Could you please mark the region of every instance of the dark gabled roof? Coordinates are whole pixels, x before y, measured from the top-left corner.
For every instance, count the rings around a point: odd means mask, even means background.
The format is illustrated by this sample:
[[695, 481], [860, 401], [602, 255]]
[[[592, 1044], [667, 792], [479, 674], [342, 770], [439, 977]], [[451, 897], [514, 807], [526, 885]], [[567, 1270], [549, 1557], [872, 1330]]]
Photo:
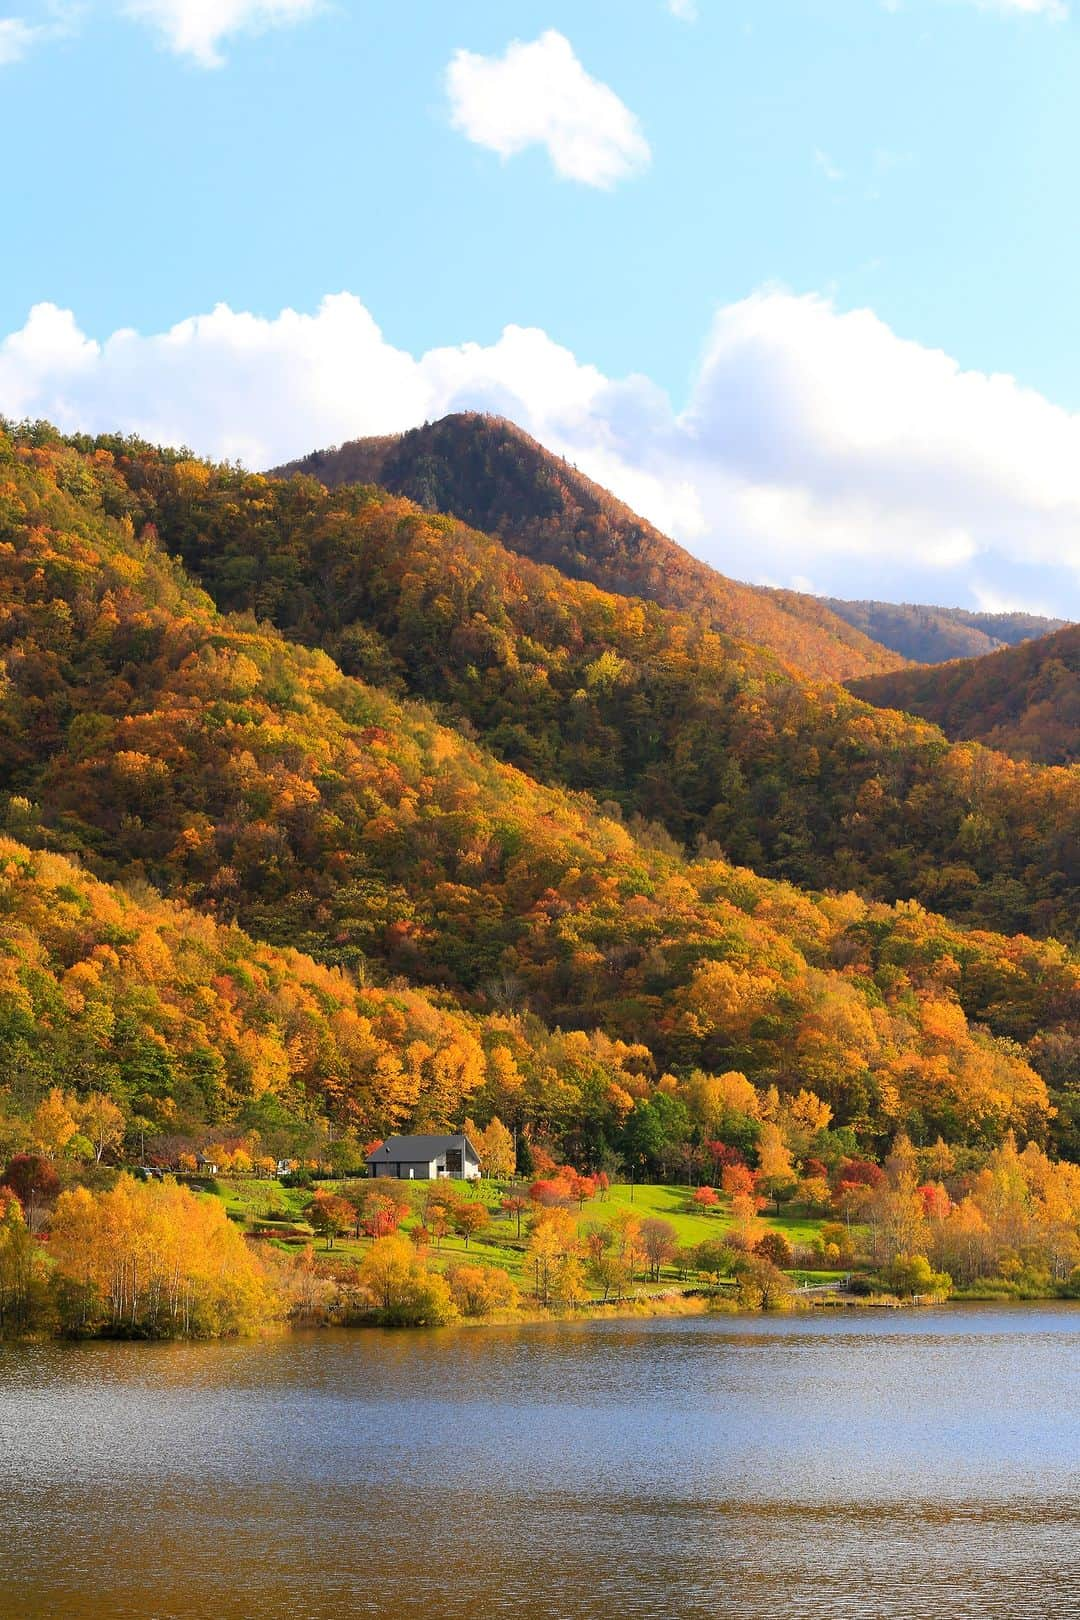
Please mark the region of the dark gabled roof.
[[434, 1135], [397, 1135], [389, 1137], [380, 1147], [367, 1155], [368, 1162], [376, 1158], [388, 1159], [396, 1162], [417, 1161], [429, 1161], [445, 1151], [447, 1147], [456, 1146], [464, 1142], [479, 1163], [479, 1155], [471, 1141], [461, 1133]]

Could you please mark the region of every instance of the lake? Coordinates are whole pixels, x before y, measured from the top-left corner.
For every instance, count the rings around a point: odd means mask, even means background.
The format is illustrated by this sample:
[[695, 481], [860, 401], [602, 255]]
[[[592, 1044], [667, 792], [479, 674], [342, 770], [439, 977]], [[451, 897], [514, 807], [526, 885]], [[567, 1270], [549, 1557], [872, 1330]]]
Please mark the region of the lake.
[[1080, 1611], [1080, 1307], [1036, 1305], [773, 1318], [676, 1319], [390, 1333], [338, 1331], [215, 1345], [55, 1345], [0, 1348], [0, 1612], [6, 1620], [174, 1620], [346, 1620], [349, 1615], [519, 1616], [526, 1620], [614, 1620], [637, 1616], [782, 1620], [1067, 1617]]

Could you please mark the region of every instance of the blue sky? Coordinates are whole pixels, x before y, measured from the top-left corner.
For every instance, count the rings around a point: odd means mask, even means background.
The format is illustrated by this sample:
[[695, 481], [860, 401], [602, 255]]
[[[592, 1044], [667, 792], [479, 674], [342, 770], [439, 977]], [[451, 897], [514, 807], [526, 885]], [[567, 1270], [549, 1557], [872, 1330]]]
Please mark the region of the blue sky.
[[[12, 197], [0, 287], [0, 411], [183, 435], [205, 452], [273, 459], [331, 437], [406, 425], [412, 412], [465, 403], [503, 406], [730, 572], [835, 591], [1080, 610], [1080, 475], [1069, 473], [1080, 435], [1080, 235], [1073, 191], [1080, 122], [1080, 22], [1060, 0], [704, 0], [673, 7], [664, 0], [454, 0], [357, 0], [319, 6], [310, 0], [102, 0], [64, 11], [4, 0], [13, 9], [0, 24], [0, 120]], [[395, 354], [454, 349], [453, 384], [394, 380], [352, 319], [328, 347], [358, 343], [353, 383], [335, 373], [324, 342], [281, 359], [279, 328], [255, 327], [262, 368], [245, 394], [247, 339], [232, 330], [185, 340], [185, 360], [148, 340], [223, 303], [273, 324], [284, 308], [316, 317], [325, 295], [346, 292], [365, 308]], [[464, 49], [463, 96], [479, 96], [485, 60], [502, 71], [510, 45], [551, 39], [563, 44], [525, 62], [543, 111], [567, 59], [586, 82], [614, 174], [558, 173], [552, 147], [515, 124], [523, 78], [486, 108], [456, 106], [447, 68]], [[503, 354], [505, 327], [543, 333], [527, 355]], [[97, 346], [128, 327], [146, 339], [107, 361]], [[41, 304], [72, 312], [67, 327], [26, 324]], [[229, 399], [234, 432], [219, 424], [207, 397]], [[908, 404], [904, 422], [893, 421], [897, 367]], [[878, 428], [867, 445], [860, 425], [867, 397]], [[277, 417], [266, 419], [266, 389], [278, 389]], [[1009, 392], [987, 381], [996, 372], [1018, 380]], [[216, 39], [207, 18], [239, 24]]]

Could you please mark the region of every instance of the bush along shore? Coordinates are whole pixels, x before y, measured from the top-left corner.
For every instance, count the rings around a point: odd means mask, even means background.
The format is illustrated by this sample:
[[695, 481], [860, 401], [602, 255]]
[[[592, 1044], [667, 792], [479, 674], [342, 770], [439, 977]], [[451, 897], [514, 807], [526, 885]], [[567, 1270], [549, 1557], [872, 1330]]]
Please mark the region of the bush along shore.
[[[830, 1177], [768, 1178], [738, 1162], [725, 1164], [716, 1187], [625, 1183], [544, 1161], [531, 1179], [411, 1182], [327, 1174], [298, 1165], [273, 1176], [221, 1164], [226, 1148], [191, 1173], [57, 1162], [36, 1153], [15, 1154], [0, 1175], [0, 1336], [217, 1337], [292, 1325], [441, 1326], [445, 1323], [877, 1306], [968, 1299], [1080, 1298], [1076, 1233], [1080, 1172], [1008, 1140], [976, 1171], [958, 1178], [937, 1149], [917, 1150], [901, 1137], [882, 1166], [849, 1158]], [[924, 1175], [936, 1153], [940, 1178]]]

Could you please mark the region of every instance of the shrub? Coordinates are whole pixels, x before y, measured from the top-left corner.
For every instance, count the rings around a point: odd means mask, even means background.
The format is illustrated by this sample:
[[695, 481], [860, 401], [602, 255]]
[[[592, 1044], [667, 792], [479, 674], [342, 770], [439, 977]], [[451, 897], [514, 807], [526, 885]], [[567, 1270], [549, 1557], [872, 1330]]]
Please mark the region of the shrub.
[[520, 1297], [516, 1286], [505, 1269], [474, 1264], [458, 1264], [448, 1268], [446, 1275], [454, 1304], [460, 1313], [467, 1317], [484, 1317], [499, 1309], [515, 1308]]
[[792, 1266], [792, 1251], [791, 1246], [784, 1234], [778, 1231], [769, 1231], [756, 1243], [754, 1251], [756, 1255], [770, 1261], [774, 1265], [782, 1269]]
[[736, 1269], [739, 1301], [744, 1309], [768, 1311], [787, 1309], [791, 1304], [794, 1290], [790, 1279], [767, 1258], [749, 1257], [739, 1263]]
[[952, 1278], [947, 1272], [934, 1272], [926, 1256], [921, 1254], [909, 1255], [898, 1255], [883, 1272], [883, 1281], [890, 1290], [902, 1297], [913, 1297], [917, 1295], [947, 1296], [952, 1287]]
[[313, 1185], [313, 1178], [308, 1170], [300, 1169], [287, 1172], [281, 1178], [281, 1186], [287, 1188], [310, 1189]]
[[410, 1242], [399, 1234], [375, 1240], [359, 1266], [359, 1279], [383, 1321], [389, 1325], [413, 1326], [442, 1324], [453, 1319], [457, 1312], [446, 1277], [428, 1270]]

